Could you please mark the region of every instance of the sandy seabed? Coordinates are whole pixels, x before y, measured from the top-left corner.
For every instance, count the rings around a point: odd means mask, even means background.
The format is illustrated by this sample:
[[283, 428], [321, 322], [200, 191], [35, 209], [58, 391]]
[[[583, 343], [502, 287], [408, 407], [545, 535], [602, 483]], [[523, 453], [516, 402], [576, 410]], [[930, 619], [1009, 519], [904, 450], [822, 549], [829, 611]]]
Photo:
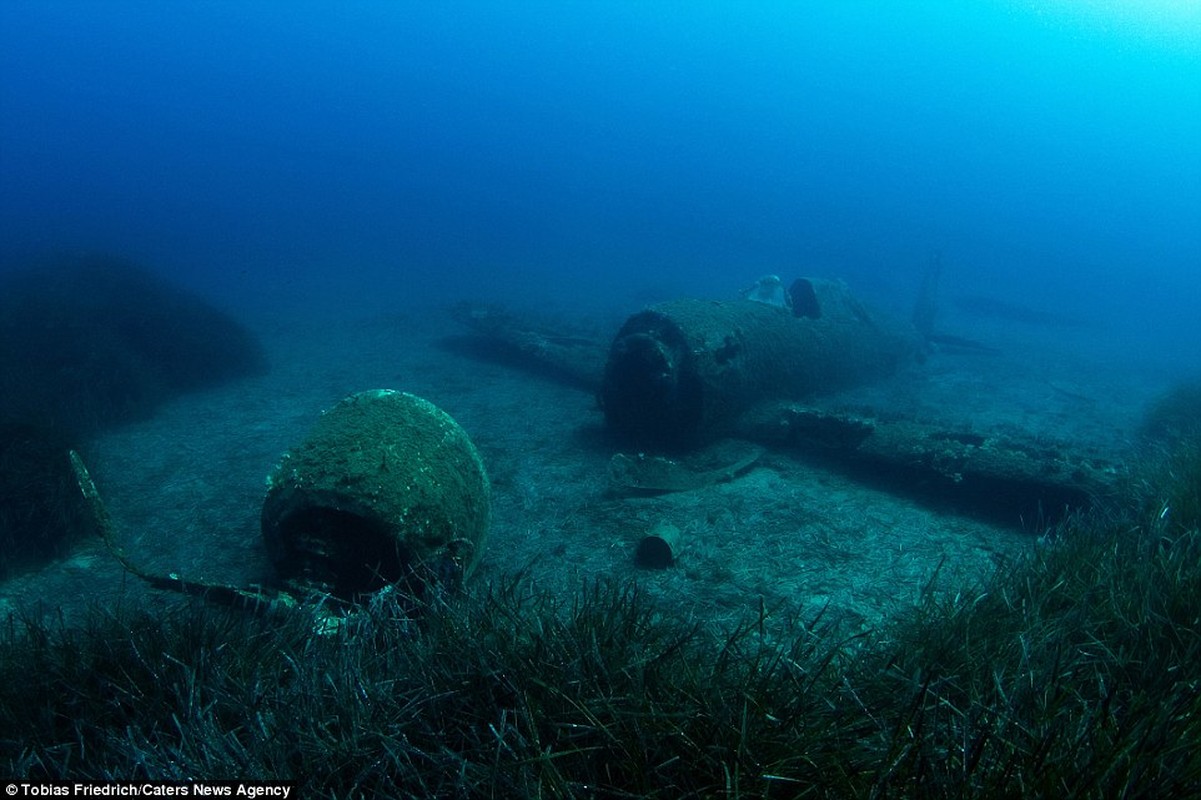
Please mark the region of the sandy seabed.
[[[267, 474], [285, 451], [302, 440], [320, 413], [351, 392], [390, 387], [423, 396], [446, 410], [469, 432], [485, 461], [493, 486], [493, 525], [475, 585], [521, 570], [545, 590], [569, 592], [590, 578], [635, 579], [651, 594], [685, 615], [717, 623], [733, 622], [761, 608], [810, 616], [820, 611], [853, 629], [870, 627], [917, 600], [929, 585], [948, 590], [982, 579], [999, 563], [1034, 546], [1040, 532], [1038, 520], [1001, 521], [867, 484], [794, 453], [768, 451], [750, 471], [730, 482], [673, 494], [631, 497], [611, 491], [608, 462], [613, 453], [595, 400], [588, 392], [477, 357], [454, 343], [466, 333], [440, 311], [377, 316], [358, 320], [273, 319], [251, 322], [270, 355], [269, 373], [175, 399], [148, 420], [103, 434], [86, 448], [91, 470], [112, 515], [121, 547], [147, 571], [240, 586], [265, 581], [272, 572], [260, 542], [259, 519]], [[1163, 383], [1078, 354], [1054, 331], [993, 331], [977, 327], [969, 332], [1001, 345], [994, 355], [935, 354], [889, 381], [842, 398], [846, 403], [914, 416], [977, 432], [1009, 431], [1070, 442], [1121, 463], [1144, 408]], [[92, 604], [179, 603], [179, 597], [149, 590], [123, 569], [100, 541], [85, 541], [64, 558], [0, 584], [0, 610], [73, 617]], [[658, 523], [669, 523], [682, 531], [676, 566], [662, 571], [639, 569], [633, 557], [637, 541]]]

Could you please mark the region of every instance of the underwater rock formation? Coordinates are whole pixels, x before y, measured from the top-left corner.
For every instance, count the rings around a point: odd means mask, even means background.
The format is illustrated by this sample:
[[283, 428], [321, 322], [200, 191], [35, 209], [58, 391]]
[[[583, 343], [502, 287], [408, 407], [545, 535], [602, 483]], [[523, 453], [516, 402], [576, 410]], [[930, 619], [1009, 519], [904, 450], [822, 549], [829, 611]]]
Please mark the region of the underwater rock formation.
[[59, 431], [21, 422], [0, 422], [0, 579], [19, 569], [64, 554], [69, 546], [91, 530], [88, 517], [69, 465], [67, 454], [69, 445]]
[[50, 262], [0, 277], [0, 574], [59, 554], [88, 527], [66, 454], [104, 428], [149, 416], [160, 404], [181, 393], [263, 371], [267, 362], [257, 341], [239, 323], [201, 299], [123, 261], [93, 256]]
[[260, 345], [240, 323], [199, 297], [178, 288], [126, 262], [100, 255], [57, 261], [11, 274], [0, 280], [0, 419], [15, 419], [60, 428], [79, 436], [150, 415], [161, 403], [181, 393], [264, 371], [267, 363]]

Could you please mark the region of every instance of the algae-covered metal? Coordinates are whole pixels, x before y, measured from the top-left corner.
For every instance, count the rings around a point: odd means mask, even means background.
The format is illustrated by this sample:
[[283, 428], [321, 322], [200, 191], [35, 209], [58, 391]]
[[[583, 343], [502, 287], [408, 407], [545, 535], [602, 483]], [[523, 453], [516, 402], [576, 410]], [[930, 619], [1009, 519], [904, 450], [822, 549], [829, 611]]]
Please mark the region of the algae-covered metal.
[[487, 536], [490, 518], [490, 487], [482, 461], [467, 434], [450, 416], [430, 402], [402, 391], [376, 390], [351, 395], [323, 414], [306, 441], [286, 454], [270, 476], [261, 519], [263, 536], [270, 557], [284, 581], [347, 599], [412, 579], [440, 581], [465, 579], [475, 569]]
[[890, 324], [873, 316], [841, 282], [800, 279], [790, 287], [790, 302], [785, 306], [746, 299], [724, 302], [684, 299], [653, 306], [628, 318], [612, 343], [600, 395], [608, 426], [640, 446], [688, 449], [733, 432], [742, 413], [765, 400], [802, 398], [843, 389], [890, 374], [904, 357], [916, 351], [918, 339], [912, 328]]

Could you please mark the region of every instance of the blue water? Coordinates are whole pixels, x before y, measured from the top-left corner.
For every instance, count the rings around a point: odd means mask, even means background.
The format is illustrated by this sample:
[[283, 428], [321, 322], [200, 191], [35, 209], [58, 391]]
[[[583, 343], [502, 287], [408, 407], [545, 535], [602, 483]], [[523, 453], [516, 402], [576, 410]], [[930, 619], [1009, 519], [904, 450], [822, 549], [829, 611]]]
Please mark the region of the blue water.
[[472, 299], [635, 309], [647, 300], [680, 294], [727, 296], [762, 274], [840, 276], [877, 303], [908, 306], [932, 254], [942, 254], [946, 296], [979, 296], [1095, 322], [1114, 340], [1187, 366], [1201, 362], [1201, 10], [1196, 3], [1142, 2], [669, 3], [413, 2], [339, 3], [4, 0], [0, 5], [0, 260], [9, 267], [44, 251], [102, 250], [137, 260], [233, 309], [364, 313]]

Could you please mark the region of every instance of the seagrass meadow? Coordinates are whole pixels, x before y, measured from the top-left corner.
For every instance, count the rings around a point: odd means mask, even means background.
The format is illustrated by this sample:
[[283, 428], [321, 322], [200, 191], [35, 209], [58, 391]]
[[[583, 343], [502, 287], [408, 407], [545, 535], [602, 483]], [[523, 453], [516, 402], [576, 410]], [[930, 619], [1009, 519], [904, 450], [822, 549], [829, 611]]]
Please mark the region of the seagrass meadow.
[[[979, 363], [935, 359], [913, 374], [852, 399], [893, 409], [920, 397], [926, 417], [974, 381], [995, 389], [955, 408], [976, 425], [1065, 426], [1125, 465], [1109, 496], [1057, 518], [1007, 520], [787, 453], [768, 453], [749, 474], [700, 490], [636, 497], [614, 495], [603, 478], [611, 449], [583, 392], [465, 355], [444, 318], [314, 324], [307, 339], [290, 322], [261, 328], [273, 367], [269, 373], [179, 398], [151, 418], [91, 440], [87, 455], [125, 555], [150, 572], [249, 586], [270, 574], [257, 527], [267, 471], [323, 408], [360, 386], [400, 386], [438, 401], [472, 434], [493, 479], [494, 527], [476, 579], [414, 621], [404, 598], [386, 592], [334, 630], [318, 621], [320, 602], [257, 616], [151, 590], [127, 573], [98, 538], [85, 538], [39, 568], [21, 570], [2, 585], [5, 615], [0, 663], [0, 760], [4, 774], [23, 778], [294, 779], [306, 797], [1180, 797], [1201, 791], [1201, 532], [1201, 462], [1192, 389], [1115, 387], [1081, 414], [1079, 399], [1042, 388], [1041, 368], [1024, 350]], [[673, 568], [638, 570], [632, 556], [639, 536], [666, 520], [684, 536]]]
[[1073, 518], [1056, 529], [1057, 540], [953, 597], [931, 597], [877, 631], [846, 637], [821, 617], [801, 618], [763, 608], [726, 630], [672, 614], [629, 582], [592, 581], [565, 596], [538, 591], [525, 575], [492, 581], [414, 625], [383, 600], [332, 635], [315, 635], [312, 614], [263, 619], [191, 604], [157, 614], [128, 609], [92, 614], [81, 628], [11, 620], [4, 639], [0, 746], [8, 774], [27, 778], [60, 777], [193, 779], [198, 776], [295, 777], [306, 796], [451, 797], [1098, 797], [1191, 796], [1201, 784], [1200, 601], [1201, 541], [1196, 521], [1092, 515]]
[[1201, 129], [1201, 2], [311, 2], [0, 0], [0, 785], [30, 797], [37, 781], [171, 782], [195, 797], [209, 781], [288, 783], [299, 798], [674, 800], [704, 798], [1171, 800], [1201, 797]]

